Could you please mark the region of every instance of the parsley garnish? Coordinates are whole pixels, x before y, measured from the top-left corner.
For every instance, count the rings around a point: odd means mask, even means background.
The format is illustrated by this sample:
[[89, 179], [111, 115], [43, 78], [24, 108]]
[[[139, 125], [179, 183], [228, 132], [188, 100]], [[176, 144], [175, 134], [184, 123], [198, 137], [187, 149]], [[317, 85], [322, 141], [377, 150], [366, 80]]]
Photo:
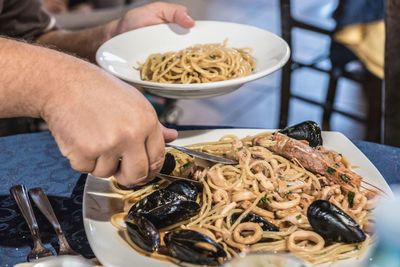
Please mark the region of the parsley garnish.
[[265, 203], [266, 203], [266, 195], [264, 195], [261, 199], [262, 202]]
[[241, 151], [243, 148], [244, 147], [239, 147], [238, 146], [237, 151]]
[[340, 177], [344, 182], [348, 183], [350, 179], [348, 176], [343, 174], [344, 175], [340, 175]]
[[277, 219], [277, 211], [275, 210], [274, 212], [273, 210], [274, 218]]
[[188, 162], [184, 164], [183, 167], [185, 168], [189, 166], [190, 164], [190, 162]]
[[329, 167], [328, 166], [327, 171], [329, 174], [332, 174], [337, 171], [333, 168]]
[[217, 57], [215, 55], [211, 55], [209, 56], [211, 59], [215, 59]]
[[360, 248], [358, 244], [357, 244], [354, 246], [356, 250], [359, 250]]
[[350, 191], [348, 193], [348, 202], [351, 209], [353, 206], [353, 202], [355, 194], [354, 192]]
[[301, 219], [302, 215], [300, 214], [296, 216], [296, 219], [299, 220]]
[[159, 188], [159, 184], [157, 183], [153, 183], [152, 185], [152, 189], [156, 189]]
[[290, 187], [291, 187], [291, 184], [288, 184], [285, 186]]
[[166, 58], [164, 55], [162, 58], [162, 60], [163, 62]]

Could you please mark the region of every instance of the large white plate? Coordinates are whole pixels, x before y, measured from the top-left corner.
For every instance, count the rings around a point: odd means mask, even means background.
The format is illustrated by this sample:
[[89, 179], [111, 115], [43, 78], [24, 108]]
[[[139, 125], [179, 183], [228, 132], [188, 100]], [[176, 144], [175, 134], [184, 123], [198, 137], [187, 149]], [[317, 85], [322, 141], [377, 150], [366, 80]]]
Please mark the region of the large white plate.
[[[109, 180], [94, 177], [89, 175], [85, 186], [83, 202], [83, 214], [85, 230], [92, 249], [96, 256], [104, 266], [110, 267], [113, 266], [117, 267], [132, 266], [148, 267], [153, 266], [169, 267], [174, 266], [173, 264], [156, 260], [139, 254], [130, 247], [121, 237], [109, 221], [111, 215], [122, 210], [121, 201], [112, 192], [109, 186]], [[336, 132], [323, 132], [324, 146], [329, 149], [333, 149], [347, 157], [353, 165], [360, 166], [354, 171], [364, 177], [366, 181], [382, 189], [390, 195], [392, 195], [390, 188], [380, 173], [362, 152], [348, 139], [343, 134]], [[179, 139], [174, 142], [174, 144], [182, 145], [196, 143], [206, 141], [214, 141], [227, 134], [232, 134], [242, 137], [259, 133], [266, 130], [256, 129], [218, 129], [214, 130], [186, 131], [180, 132]], [[361, 260], [352, 259], [340, 261], [336, 266], [346, 266], [361, 267], [367, 256], [367, 252]]]
[[[245, 83], [265, 76], [281, 68], [289, 58], [290, 50], [286, 42], [275, 34], [253, 26], [227, 22], [215, 21], [196, 21], [196, 25], [191, 29], [184, 29], [174, 24], [162, 24], [142, 28], [119, 35], [105, 42], [97, 51], [96, 58], [99, 65], [116, 76], [135, 85], [146, 89], [154, 94], [170, 98], [199, 98], [210, 97], [225, 94], [237, 89]], [[250, 47], [256, 60], [256, 67], [253, 74], [247, 76], [225, 81], [196, 84], [167, 84], [150, 82], [141, 80], [139, 71], [134, 68], [138, 66], [138, 62], [144, 63], [149, 55], [155, 53], [163, 53], [171, 51], [178, 51], [195, 44], [221, 43], [228, 37], [228, 46], [237, 48]]]

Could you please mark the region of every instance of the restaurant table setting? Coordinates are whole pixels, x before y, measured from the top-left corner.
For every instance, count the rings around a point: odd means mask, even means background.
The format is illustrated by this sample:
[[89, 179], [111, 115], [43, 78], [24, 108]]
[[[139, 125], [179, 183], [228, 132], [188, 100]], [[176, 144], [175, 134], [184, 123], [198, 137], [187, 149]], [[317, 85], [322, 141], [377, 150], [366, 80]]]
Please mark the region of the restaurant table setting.
[[[55, 214], [68, 241], [73, 250], [87, 258], [95, 258], [88, 242], [84, 228], [82, 214], [82, 197], [87, 175], [79, 173], [71, 169], [69, 162], [60, 152], [53, 138], [49, 132], [40, 132], [42, 133], [25, 134], [0, 138], [0, 175], [2, 183], [0, 199], [0, 258], [1, 266], [12, 266], [18, 263], [25, 262], [33, 244], [32, 238], [28, 227], [14, 199], [10, 194], [9, 189], [15, 185], [24, 184], [28, 190], [40, 186], [47, 195]], [[400, 170], [400, 148], [393, 147], [357, 140], [352, 140], [355, 145], [363, 152], [379, 171], [389, 185], [400, 183], [400, 178], [398, 174]], [[56, 255], [59, 250], [59, 243], [57, 235], [52, 226], [36, 206], [32, 204], [40, 232], [42, 243]], [[188, 126], [181, 126], [177, 129], [181, 131], [194, 129], [201, 130], [209, 129], [212, 127]]]

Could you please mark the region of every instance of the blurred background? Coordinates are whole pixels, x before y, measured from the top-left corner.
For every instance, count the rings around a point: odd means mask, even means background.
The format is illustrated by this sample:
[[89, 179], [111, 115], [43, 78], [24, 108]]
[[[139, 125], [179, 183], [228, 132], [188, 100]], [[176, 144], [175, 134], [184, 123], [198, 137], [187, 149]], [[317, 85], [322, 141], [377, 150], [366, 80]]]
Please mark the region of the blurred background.
[[[312, 120], [322, 125], [324, 130], [340, 131], [350, 138], [381, 142], [383, 57], [384, 51], [383, 0], [354, 0], [350, 1], [328, 0], [171, 0], [166, 2], [178, 3], [187, 6], [190, 15], [197, 20], [219, 20], [254, 25], [282, 36], [289, 44], [292, 50], [291, 58], [284, 68], [266, 77], [247, 84], [238, 90], [226, 95], [207, 99], [171, 101], [150, 95], [146, 95], [156, 108], [161, 120], [167, 124], [247, 127], [275, 129], [307, 120]], [[59, 26], [68, 29], [79, 29], [102, 24], [119, 17], [127, 10], [154, 1], [142, 0], [96, 0], [91, 1], [77, 0], [43, 0], [47, 8], [55, 16]], [[33, 126], [26, 130], [30, 131], [35, 130]], [[41, 125], [39, 129], [45, 129], [45, 125]]]

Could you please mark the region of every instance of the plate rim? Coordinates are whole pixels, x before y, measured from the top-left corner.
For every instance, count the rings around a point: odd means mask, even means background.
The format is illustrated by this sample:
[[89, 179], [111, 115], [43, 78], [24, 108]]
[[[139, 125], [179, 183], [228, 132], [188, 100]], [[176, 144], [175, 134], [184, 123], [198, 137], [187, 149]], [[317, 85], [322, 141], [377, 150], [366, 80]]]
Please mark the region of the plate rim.
[[123, 80], [134, 84], [138, 86], [147, 87], [151, 88], [153, 90], [167, 90], [176, 91], [187, 90], [189, 91], [201, 89], [203, 91], [224, 87], [242, 85], [245, 83], [259, 79], [275, 72], [284, 66], [290, 58], [291, 50], [287, 42], [280, 36], [272, 32], [262, 28], [252, 25], [234, 22], [213, 20], [195, 20], [196, 25], [200, 24], [200, 27], [204, 27], [204, 25], [214, 23], [220, 24], [239, 25], [242, 27], [246, 27], [262, 31], [272, 36], [281, 42], [285, 49], [285, 53], [278, 63], [272, 67], [268, 68], [256, 73], [241, 77], [223, 81], [205, 83], [195, 84], [163, 84], [125, 77], [115, 72], [111, 72], [107, 67], [108, 65], [104, 61], [100, 59], [102, 53], [105, 47], [118, 38], [122, 38], [129, 35], [133, 32], [147, 31], [156, 28], [168, 27], [170, 25], [177, 25], [172, 23], [168, 23], [146, 26], [119, 34], [103, 43], [96, 51], [96, 61], [99, 66], [108, 72]]

